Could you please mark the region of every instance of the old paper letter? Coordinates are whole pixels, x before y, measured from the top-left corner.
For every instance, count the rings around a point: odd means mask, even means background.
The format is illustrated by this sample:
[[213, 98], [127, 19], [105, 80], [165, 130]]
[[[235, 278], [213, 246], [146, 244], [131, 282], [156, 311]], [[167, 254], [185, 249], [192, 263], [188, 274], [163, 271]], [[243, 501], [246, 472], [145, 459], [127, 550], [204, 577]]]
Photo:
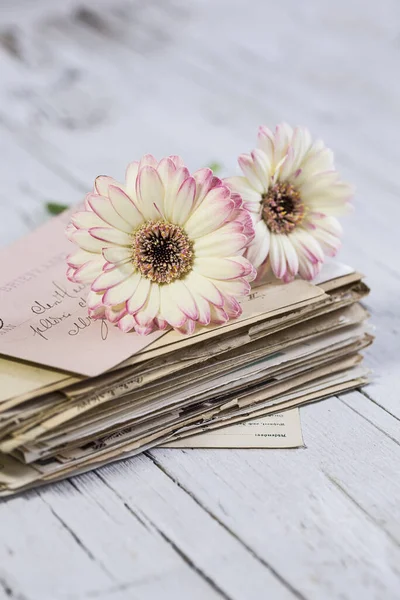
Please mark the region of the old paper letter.
[[297, 408], [285, 412], [267, 416], [256, 420], [252, 420], [213, 431], [207, 432], [165, 444], [164, 447], [175, 448], [292, 448], [304, 446], [299, 413]]

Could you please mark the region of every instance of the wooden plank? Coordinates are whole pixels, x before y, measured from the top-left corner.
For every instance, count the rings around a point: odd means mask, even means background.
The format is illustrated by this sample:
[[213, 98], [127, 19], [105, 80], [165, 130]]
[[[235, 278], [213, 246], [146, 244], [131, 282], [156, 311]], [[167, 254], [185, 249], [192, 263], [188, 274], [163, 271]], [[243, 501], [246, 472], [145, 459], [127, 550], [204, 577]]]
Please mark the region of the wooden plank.
[[165, 449], [153, 450], [151, 455], [160, 466], [217, 519], [232, 531], [306, 597], [353, 598], [396, 598], [400, 583], [397, 565], [400, 558], [399, 537], [399, 508], [396, 499], [399, 494], [399, 445], [336, 399], [303, 409], [302, 418], [306, 449], [293, 451], [186, 451], [174, 454]]
[[[13, 593], [11, 587], [7, 581], [5, 574], [3, 575], [1, 571], [0, 572], [0, 600], [9, 600]], [[20, 593], [21, 600], [25, 600], [21, 594]]]
[[370, 398], [369, 393], [370, 388], [363, 390], [350, 392], [340, 397], [340, 400], [364, 419], [366, 420], [379, 430], [384, 433], [395, 442], [400, 444], [400, 429], [399, 418], [392, 414], [386, 410], [382, 410], [382, 407]]
[[113, 580], [109, 573], [105, 572], [79, 540], [66, 525], [36, 493], [32, 492], [18, 498], [0, 503], [1, 540], [0, 553], [1, 573], [6, 585], [4, 589], [12, 591], [11, 597], [19, 595], [30, 600], [42, 600], [46, 598], [57, 598], [67, 595], [80, 595], [97, 592], [112, 585]]
[[2, 158], [0, 162], [0, 175], [2, 183], [0, 194], [0, 206], [2, 213], [2, 218], [0, 222], [0, 245], [2, 246], [25, 234], [49, 218], [45, 208], [45, 202], [53, 202], [61, 204], [74, 204], [82, 199], [84, 187], [80, 188], [72, 182], [68, 181], [47, 167], [39, 160], [18, 144], [16, 137], [6, 129], [2, 128], [0, 138], [0, 151]]
[[[303, 429], [307, 446], [311, 450], [309, 459], [315, 460], [323, 472], [339, 484], [357, 506], [361, 508], [376, 525], [383, 529], [390, 538], [400, 545], [400, 506], [397, 500], [400, 492], [400, 445], [379, 428], [365, 419], [360, 420], [359, 415], [351, 409], [355, 400], [348, 398], [345, 405], [333, 399], [326, 403], [322, 403], [306, 409], [302, 417]], [[365, 397], [365, 404], [369, 405], [369, 400]], [[360, 401], [356, 407], [360, 410]]]
[[261, 559], [244, 545], [237, 537], [200, 506], [192, 496], [181, 488], [178, 481], [172, 480], [146, 456], [139, 456], [133, 460], [125, 461], [102, 468], [98, 474], [123, 502], [140, 518], [150, 523], [157, 530], [192, 563], [196, 565], [198, 570], [211, 581], [232, 600], [262, 597], [266, 589], [272, 598], [283, 599], [299, 597], [298, 593], [293, 589]]
[[[109, 590], [128, 589], [136, 598], [153, 599], [162, 588], [164, 597], [173, 600], [179, 593], [183, 597], [192, 597], [199, 600], [206, 597], [215, 598], [225, 597], [212, 582], [205, 581], [182, 553], [177, 553], [173, 545], [144, 518], [129, 507], [94, 474], [89, 474], [72, 479], [72, 483], [66, 482], [47, 487], [39, 492], [41, 498], [93, 559], [103, 572], [107, 573], [112, 583]], [[49, 537], [41, 542], [48, 546], [54, 546], [55, 541]], [[86, 575], [83, 565], [80, 571], [82, 580]]]

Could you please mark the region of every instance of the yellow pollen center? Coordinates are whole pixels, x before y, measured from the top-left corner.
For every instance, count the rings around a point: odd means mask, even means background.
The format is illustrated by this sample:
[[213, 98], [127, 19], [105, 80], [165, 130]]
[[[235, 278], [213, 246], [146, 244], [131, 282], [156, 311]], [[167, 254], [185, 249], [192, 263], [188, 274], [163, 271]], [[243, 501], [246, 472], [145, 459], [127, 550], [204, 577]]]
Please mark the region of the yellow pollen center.
[[147, 222], [138, 229], [134, 235], [133, 244], [133, 262], [135, 266], [143, 276], [159, 284], [168, 284], [177, 279], [181, 278], [191, 270], [193, 262], [193, 244], [182, 228], [176, 225], [161, 220]]
[[292, 184], [285, 182], [277, 182], [262, 196], [261, 205], [261, 212], [263, 220], [272, 232], [284, 234], [290, 233], [298, 225], [302, 222], [305, 212], [305, 206], [300, 197], [300, 193]]

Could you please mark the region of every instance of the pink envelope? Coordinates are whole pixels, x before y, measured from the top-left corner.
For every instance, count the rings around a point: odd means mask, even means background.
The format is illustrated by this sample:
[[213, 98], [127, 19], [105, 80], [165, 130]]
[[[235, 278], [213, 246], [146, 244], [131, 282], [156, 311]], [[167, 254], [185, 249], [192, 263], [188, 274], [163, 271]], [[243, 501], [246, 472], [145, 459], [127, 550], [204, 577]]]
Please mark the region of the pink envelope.
[[95, 376], [111, 368], [146, 347], [163, 334], [159, 332], [143, 337], [135, 333], [125, 334], [105, 321], [94, 321], [88, 317], [85, 299], [88, 291], [87, 287], [69, 282], [66, 277], [66, 257], [74, 247], [67, 239], [64, 233], [69, 214], [65, 213], [58, 217], [54, 218], [32, 233], [0, 252], [0, 354], [33, 362], [87, 376]]

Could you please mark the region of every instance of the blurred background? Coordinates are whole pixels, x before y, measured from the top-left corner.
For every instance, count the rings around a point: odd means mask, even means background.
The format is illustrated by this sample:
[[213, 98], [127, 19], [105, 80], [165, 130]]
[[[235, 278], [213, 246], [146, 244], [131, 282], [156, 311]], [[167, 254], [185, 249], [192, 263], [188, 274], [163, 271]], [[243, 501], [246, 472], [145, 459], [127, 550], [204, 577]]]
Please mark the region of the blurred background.
[[0, 178], [0, 242], [4, 246], [49, 217], [45, 203], [75, 204], [91, 189], [95, 175], [106, 174], [122, 179], [126, 164], [149, 151], [158, 157], [180, 153], [191, 170], [218, 162], [224, 175], [237, 172], [236, 156], [253, 148], [259, 123], [273, 127], [280, 120], [308, 126], [314, 137], [321, 137], [335, 152], [337, 165], [343, 177], [357, 186], [356, 212], [345, 220], [344, 246], [339, 258], [367, 274], [373, 292], [368, 303], [382, 331], [369, 360], [373, 367], [377, 353], [389, 361], [400, 344], [392, 316], [397, 311], [400, 283], [398, 226], [400, 185], [398, 180], [400, 105], [400, 1], [324, 0], [253, 0], [95, 0], [1, 0], [0, 5]]

